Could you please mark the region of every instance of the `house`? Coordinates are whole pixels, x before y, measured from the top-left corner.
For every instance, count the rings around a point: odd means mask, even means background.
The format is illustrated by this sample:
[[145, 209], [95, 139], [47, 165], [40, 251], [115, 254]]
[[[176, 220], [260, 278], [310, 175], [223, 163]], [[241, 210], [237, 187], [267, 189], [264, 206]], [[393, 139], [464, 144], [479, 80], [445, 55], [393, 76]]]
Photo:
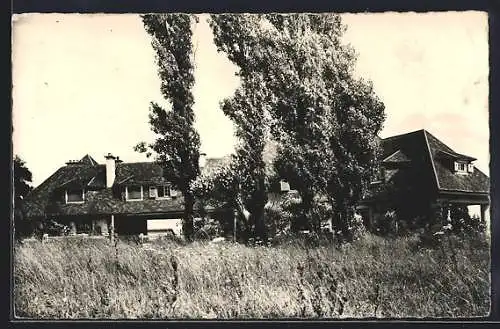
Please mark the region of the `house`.
[[[69, 161], [30, 193], [25, 202], [25, 213], [27, 218], [42, 220], [51, 219], [69, 226], [72, 234], [82, 233], [107, 235], [113, 231], [119, 234], [145, 234], [152, 235], [172, 232], [181, 235], [182, 225], [182, 218], [184, 207], [182, 194], [178, 191], [165, 179], [162, 167], [153, 162], [126, 163], [109, 153], [105, 158], [105, 164], [100, 164], [88, 155], [77, 161]], [[204, 210], [216, 217], [221, 211], [208, 207]], [[217, 159], [207, 159], [211, 166], [217, 165]], [[195, 203], [195, 211], [200, 211], [200, 206]]]
[[[88, 155], [77, 161], [69, 161], [30, 193], [24, 204], [25, 215], [34, 221], [51, 219], [69, 226], [73, 234], [81, 233], [106, 235], [112, 232], [120, 234], [162, 234], [170, 232], [181, 234], [184, 205], [182, 196], [164, 177], [163, 168], [154, 162], [126, 163], [109, 153], [105, 158], [105, 164], [100, 164]], [[359, 203], [357, 208], [368, 228], [383, 215], [388, 208], [398, 209], [398, 215], [409, 218], [432, 218], [436, 212], [454, 205], [479, 205], [481, 212], [481, 218], [485, 220], [489, 204], [489, 178], [474, 165], [475, 158], [455, 152], [424, 129], [409, 133], [382, 139], [382, 160], [368, 191]], [[285, 196], [297, 197], [297, 192], [285, 180], [278, 180], [275, 188], [270, 193], [267, 208], [283, 201]], [[232, 161], [230, 156], [219, 159], [207, 159], [202, 155], [199, 165], [203, 173], [208, 175]], [[234, 215], [231, 210], [219, 209], [210, 206], [203, 208], [197, 203], [194, 210], [201, 216], [202, 210], [213, 219]], [[265, 154], [267, 167], [272, 168], [272, 149]]]
[[359, 205], [358, 210], [362, 215], [367, 226], [372, 225], [374, 220], [383, 216], [383, 211], [389, 207], [399, 208], [400, 215], [409, 218], [416, 215], [426, 219], [453, 205], [467, 206], [480, 205], [481, 219], [485, 221], [489, 204], [489, 178], [474, 165], [475, 158], [468, 155], [457, 153], [426, 130], [419, 130], [412, 132], [387, 138], [381, 140], [382, 152], [381, 162], [375, 179], [371, 183], [369, 191]]

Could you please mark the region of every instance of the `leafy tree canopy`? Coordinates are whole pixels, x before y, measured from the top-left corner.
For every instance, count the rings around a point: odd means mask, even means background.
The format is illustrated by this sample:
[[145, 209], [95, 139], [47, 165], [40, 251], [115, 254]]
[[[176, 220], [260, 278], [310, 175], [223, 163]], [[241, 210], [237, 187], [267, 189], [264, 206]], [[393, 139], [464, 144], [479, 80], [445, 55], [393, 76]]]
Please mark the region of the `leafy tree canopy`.
[[14, 158], [14, 183], [15, 203], [17, 208], [18, 203], [24, 199], [29, 193], [32, 189], [31, 183], [32, 181], [32, 175], [31, 171], [27, 168], [26, 164], [17, 154]]
[[[355, 51], [340, 41], [346, 27], [341, 22], [340, 16], [332, 14], [299, 14], [283, 15], [279, 14], [243, 15], [224, 14], [211, 16], [210, 24], [214, 32], [215, 43], [219, 50], [227, 54], [228, 58], [240, 68], [239, 75], [243, 81], [242, 88], [246, 87], [244, 82], [248, 80], [260, 80], [260, 86], [244, 93], [250, 99], [261, 99], [260, 111], [264, 111], [261, 125], [269, 127], [274, 139], [279, 142], [278, 155], [275, 164], [278, 174], [287, 179], [298, 188], [303, 203], [303, 215], [316, 229], [320, 226], [317, 220], [311, 220], [311, 211], [314, 206], [315, 197], [319, 194], [325, 195], [339, 215], [335, 224], [345, 235], [349, 235], [349, 210], [360, 197], [371, 172], [371, 167], [376, 159], [378, 144], [377, 135], [381, 129], [385, 117], [383, 104], [376, 96], [370, 83], [354, 76]], [[238, 120], [246, 122], [249, 127], [256, 110], [246, 113], [242, 112]]]
[[150, 144], [142, 142], [135, 147], [136, 151], [147, 152], [150, 156], [154, 151], [157, 162], [165, 168], [164, 172], [167, 179], [184, 194], [185, 208], [183, 230], [185, 235], [189, 240], [193, 233], [194, 196], [190, 188], [191, 184], [200, 173], [198, 163], [199, 158], [200, 138], [194, 127], [195, 116], [193, 110], [194, 98], [192, 92], [194, 81], [194, 62], [192, 44], [192, 24], [197, 22], [197, 18], [193, 15], [181, 14], [150, 14], [142, 16], [145, 29], [152, 39], [152, 45], [155, 50], [159, 76], [161, 81], [161, 94], [171, 103], [171, 109], [166, 110], [152, 101], [149, 116], [149, 122], [152, 130], [157, 136], [156, 140]]

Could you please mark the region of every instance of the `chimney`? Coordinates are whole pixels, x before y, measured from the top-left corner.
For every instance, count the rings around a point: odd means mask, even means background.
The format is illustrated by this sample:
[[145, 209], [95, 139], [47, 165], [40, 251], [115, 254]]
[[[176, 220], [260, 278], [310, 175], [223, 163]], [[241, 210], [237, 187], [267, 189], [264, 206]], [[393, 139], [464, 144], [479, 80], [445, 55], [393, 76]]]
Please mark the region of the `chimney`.
[[77, 165], [82, 163], [78, 160], [68, 160], [70, 161], [66, 162], [66, 165]]
[[205, 167], [206, 163], [206, 153], [200, 153], [199, 158], [199, 165], [200, 169], [203, 169]]
[[107, 153], [109, 154], [105, 156], [106, 162], [106, 187], [110, 188], [113, 185], [115, 178], [116, 162], [114, 161], [118, 158], [114, 157], [111, 153]]

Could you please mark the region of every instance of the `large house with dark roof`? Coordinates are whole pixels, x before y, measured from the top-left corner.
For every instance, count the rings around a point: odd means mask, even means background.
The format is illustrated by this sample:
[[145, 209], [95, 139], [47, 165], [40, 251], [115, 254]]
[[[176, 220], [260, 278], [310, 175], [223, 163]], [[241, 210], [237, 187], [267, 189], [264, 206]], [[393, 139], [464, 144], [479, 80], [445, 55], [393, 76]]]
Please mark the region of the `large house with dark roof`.
[[[110, 154], [105, 157], [105, 164], [100, 164], [88, 155], [77, 161], [69, 161], [30, 193], [25, 201], [25, 216], [32, 219], [52, 219], [71, 227], [72, 233], [109, 234], [112, 229], [119, 234], [150, 234], [172, 232], [180, 235], [183, 210], [183, 196], [165, 180], [162, 167], [152, 162], [126, 163]], [[436, 209], [451, 205], [480, 205], [483, 220], [489, 205], [489, 178], [473, 165], [475, 158], [454, 151], [424, 129], [405, 134], [382, 139], [382, 158], [376, 179], [371, 183], [369, 191], [359, 203], [358, 210], [363, 216], [365, 223], [368, 227], [391, 206], [403, 205], [400, 214], [406, 211], [410, 217], [420, 213], [423, 217], [431, 217]], [[204, 174], [208, 174], [229, 163], [230, 156], [219, 159], [202, 159], [200, 166]], [[277, 196], [294, 192], [285, 181], [280, 181]], [[224, 210], [207, 207], [203, 210], [213, 217], [225, 216]], [[272, 164], [273, 149], [266, 151], [266, 163]], [[195, 212], [202, 209], [195, 203]]]
[[[105, 164], [100, 164], [88, 155], [77, 161], [69, 161], [30, 193], [25, 202], [25, 214], [27, 218], [44, 220], [51, 219], [70, 227], [73, 234], [82, 233], [108, 235], [112, 229], [119, 234], [139, 234], [170, 233], [181, 234], [182, 222], [181, 220], [184, 208], [182, 194], [173, 188], [171, 184], [165, 180], [162, 167], [153, 162], [126, 163], [108, 153]], [[208, 159], [207, 170], [220, 165], [218, 159]], [[216, 210], [205, 206], [204, 211], [216, 216]], [[201, 208], [195, 203], [195, 211]]]
[[474, 165], [475, 158], [468, 155], [457, 153], [426, 130], [420, 130], [387, 138], [381, 140], [382, 152], [382, 158], [376, 179], [372, 182], [368, 194], [359, 204], [359, 210], [363, 215], [366, 224], [370, 225], [377, 216], [383, 216], [383, 211], [387, 208], [388, 204], [396, 207], [401, 206], [400, 212], [409, 216], [420, 214], [424, 218], [432, 217], [436, 211], [454, 205], [468, 206], [479, 205], [481, 210], [481, 219], [485, 220], [487, 210], [489, 206], [489, 178]]

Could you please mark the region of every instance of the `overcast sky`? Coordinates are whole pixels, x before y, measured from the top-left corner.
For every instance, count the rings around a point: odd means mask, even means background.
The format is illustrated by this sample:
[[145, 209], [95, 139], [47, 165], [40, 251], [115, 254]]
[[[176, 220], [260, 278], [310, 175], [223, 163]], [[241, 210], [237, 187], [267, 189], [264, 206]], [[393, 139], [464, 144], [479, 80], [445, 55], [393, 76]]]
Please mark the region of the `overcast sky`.
[[[139, 16], [128, 14], [115, 15], [103, 14], [14, 14], [13, 33], [13, 96], [14, 152], [23, 158], [32, 172], [34, 186], [38, 185], [67, 161], [79, 159], [87, 153], [103, 164], [105, 154], [111, 152], [125, 161], [143, 161], [146, 157], [133, 151], [133, 146], [141, 140], [150, 141], [152, 137], [148, 124], [149, 101], [162, 101], [153, 50]], [[424, 128], [455, 150], [478, 158], [476, 165], [488, 175], [489, 171], [488, 77], [488, 31], [486, 14], [475, 12], [456, 13], [425, 13], [346, 14], [341, 16], [348, 27], [344, 40], [353, 45], [359, 55], [356, 73], [373, 81], [375, 90], [386, 105], [387, 120], [381, 135], [385, 137]], [[218, 105], [222, 99], [231, 95], [238, 84], [235, 67], [222, 55], [217, 53], [206, 18], [202, 16], [195, 32], [196, 56], [195, 112], [203, 149], [211, 158], [231, 153], [234, 143], [232, 124], [223, 114]]]

